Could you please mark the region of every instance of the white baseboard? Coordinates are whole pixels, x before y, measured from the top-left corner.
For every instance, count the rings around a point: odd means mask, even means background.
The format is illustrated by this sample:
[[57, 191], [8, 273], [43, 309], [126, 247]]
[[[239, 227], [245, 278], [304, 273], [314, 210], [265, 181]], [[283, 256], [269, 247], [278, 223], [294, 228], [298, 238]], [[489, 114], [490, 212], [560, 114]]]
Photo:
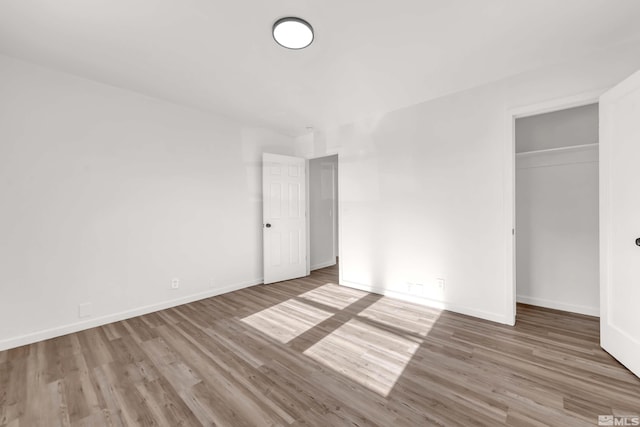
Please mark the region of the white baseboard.
[[513, 325], [513, 322], [504, 314], [489, 312], [446, 302], [412, 295], [379, 287], [346, 281], [339, 283], [344, 286], [394, 298], [426, 306], [438, 309], [450, 311], [475, 317], [507, 325]]
[[18, 347], [80, 331], [150, 313], [227, 293], [263, 283], [263, 278], [243, 282], [182, 297], [175, 299], [120, 312], [85, 320], [73, 323], [43, 330], [0, 341], [0, 351], [2, 351]]
[[336, 265], [336, 261], [334, 258], [334, 260], [316, 264], [311, 266], [310, 269], [311, 271], [315, 270], [332, 266]]
[[564, 311], [581, 314], [599, 317], [599, 307], [593, 307], [569, 304], [556, 301], [521, 295], [517, 295], [516, 300], [521, 303]]

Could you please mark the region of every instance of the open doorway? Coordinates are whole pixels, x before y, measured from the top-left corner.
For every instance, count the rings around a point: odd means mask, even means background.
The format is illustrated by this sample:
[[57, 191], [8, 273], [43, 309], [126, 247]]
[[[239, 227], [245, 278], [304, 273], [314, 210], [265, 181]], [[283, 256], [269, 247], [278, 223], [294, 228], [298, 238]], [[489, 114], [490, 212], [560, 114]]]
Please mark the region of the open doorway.
[[516, 302], [595, 316], [599, 316], [599, 225], [598, 104], [592, 103], [562, 110], [515, 118], [515, 225]]
[[308, 168], [309, 232], [309, 271], [336, 265], [339, 255], [338, 210], [338, 155], [309, 159]]

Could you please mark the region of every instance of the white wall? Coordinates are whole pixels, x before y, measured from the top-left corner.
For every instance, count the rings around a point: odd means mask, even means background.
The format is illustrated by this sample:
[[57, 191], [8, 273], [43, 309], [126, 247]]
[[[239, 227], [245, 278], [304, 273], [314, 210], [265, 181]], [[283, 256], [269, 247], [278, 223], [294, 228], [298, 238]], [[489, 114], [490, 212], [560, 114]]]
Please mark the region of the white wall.
[[[307, 154], [316, 156], [338, 152], [340, 157], [340, 190], [341, 284], [398, 296], [504, 323], [512, 323], [514, 304], [511, 251], [512, 205], [511, 171], [506, 166], [512, 161], [510, 147], [512, 136], [508, 112], [512, 109], [609, 87], [640, 68], [639, 45], [630, 43], [612, 48], [597, 55], [577, 59], [410, 107], [363, 120], [328, 131], [317, 132]], [[445, 279], [444, 290], [437, 286], [437, 278]], [[410, 287], [407, 283], [419, 283], [423, 285]]]
[[[517, 300], [521, 302], [552, 308], [597, 316], [599, 312], [599, 237], [598, 158], [597, 145], [583, 147], [566, 147], [559, 151], [540, 151], [518, 154], [516, 158], [516, 172]], [[569, 138], [573, 145], [581, 145], [581, 135], [576, 139]]]
[[[221, 118], [0, 56], [0, 296], [0, 350], [32, 341], [261, 282], [262, 271], [261, 190], [260, 158], [263, 151], [285, 154], [294, 154], [293, 139]], [[79, 320], [78, 305], [92, 302], [92, 317]], [[168, 289], [173, 277], [181, 279], [179, 290]]]
[[337, 243], [335, 238], [336, 216], [335, 202], [336, 196], [338, 157], [334, 156], [325, 157], [309, 160], [309, 212], [310, 234], [310, 269], [314, 270], [336, 264], [336, 253], [335, 248]]
[[598, 104], [592, 104], [517, 119], [516, 134], [516, 152], [526, 152], [571, 146], [598, 143]]

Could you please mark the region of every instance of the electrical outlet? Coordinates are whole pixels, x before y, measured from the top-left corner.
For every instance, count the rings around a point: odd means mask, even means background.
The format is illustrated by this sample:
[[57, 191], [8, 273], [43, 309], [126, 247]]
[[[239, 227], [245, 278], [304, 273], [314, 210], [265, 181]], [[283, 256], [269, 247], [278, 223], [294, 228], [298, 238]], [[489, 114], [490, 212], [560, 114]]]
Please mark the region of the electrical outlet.
[[178, 289], [180, 285], [179, 279], [177, 278], [173, 278], [171, 282], [171, 289]]
[[445, 280], [441, 278], [439, 278], [435, 280], [436, 288], [441, 289], [439, 290], [444, 290], [445, 286]]
[[86, 302], [88, 303], [83, 303], [79, 304], [78, 309], [78, 314], [79, 318], [83, 318], [90, 317], [92, 314], [92, 303], [90, 302]]

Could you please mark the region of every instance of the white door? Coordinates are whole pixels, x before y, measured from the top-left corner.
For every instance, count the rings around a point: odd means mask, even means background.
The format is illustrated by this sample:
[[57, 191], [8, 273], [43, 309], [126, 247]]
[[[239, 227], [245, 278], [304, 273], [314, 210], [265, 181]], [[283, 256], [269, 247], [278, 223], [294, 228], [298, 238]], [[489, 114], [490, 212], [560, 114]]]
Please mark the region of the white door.
[[304, 159], [288, 156], [264, 153], [263, 158], [263, 234], [264, 256], [264, 280], [265, 284], [306, 276], [306, 175]]
[[634, 373], [640, 377], [640, 318], [638, 314], [640, 307], [640, 239], [640, 201], [640, 71], [600, 97], [600, 187], [601, 309], [601, 346]]

